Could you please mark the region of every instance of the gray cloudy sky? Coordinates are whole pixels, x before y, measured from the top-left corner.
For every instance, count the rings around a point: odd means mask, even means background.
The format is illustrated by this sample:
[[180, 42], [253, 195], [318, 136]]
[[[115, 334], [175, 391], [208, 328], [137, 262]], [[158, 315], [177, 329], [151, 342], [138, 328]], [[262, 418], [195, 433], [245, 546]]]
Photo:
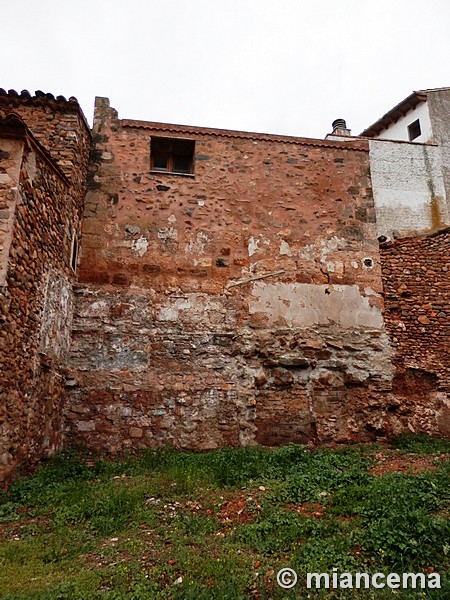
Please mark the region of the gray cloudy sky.
[[122, 118], [128, 118], [322, 138], [331, 128], [332, 119], [343, 116], [355, 135], [415, 89], [450, 86], [450, 2], [446, 0], [80, 0], [19, 0], [2, 7], [0, 87], [43, 91], [77, 97], [87, 117], [91, 122], [95, 95], [108, 96]]

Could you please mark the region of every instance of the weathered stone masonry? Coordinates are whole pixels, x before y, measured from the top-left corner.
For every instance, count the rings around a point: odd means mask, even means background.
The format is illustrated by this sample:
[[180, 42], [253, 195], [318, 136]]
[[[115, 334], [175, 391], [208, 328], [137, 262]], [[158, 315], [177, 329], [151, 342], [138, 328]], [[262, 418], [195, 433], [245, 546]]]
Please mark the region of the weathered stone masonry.
[[[83, 229], [83, 247], [76, 298], [73, 342], [70, 362], [72, 391], [68, 395], [67, 414], [71, 441], [108, 451], [166, 443], [198, 449], [251, 442], [272, 443], [366, 439], [382, 428], [382, 408], [391, 377], [390, 344], [382, 322], [380, 262], [368, 166], [368, 143], [361, 140], [346, 143], [217, 131], [120, 120], [105, 100], [99, 99], [96, 108], [93, 151]], [[195, 177], [149, 173], [151, 135], [195, 139]]]
[[[106, 99], [97, 98], [92, 138], [77, 102], [49, 96], [0, 92], [0, 170], [1, 386], [0, 425], [0, 478], [7, 479], [18, 465], [28, 464], [62, 447], [79, 446], [110, 453], [168, 443], [199, 450], [226, 445], [368, 441], [404, 431], [422, 431], [449, 436], [446, 300], [448, 296], [448, 234], [396, 241], [379, 248], [370, 166], [369, 140], [356, 138], [317, 140], [122, 120]], [[184, 139], [195, 143], [194, 173], [184, 175], [151, 171], [152, 138]], [[77, 277], [72, 268], [74, 243], [83, 224]], [[377, 163], [377, 178], [391, 167]], [[418, 146], [410, 151], [419, 162], [423, 153]], [[395, 195], [402, 199], [401, 186], [394, 183]], [[442, 184], [437, 170], [435, 190]]]
[[[0, 468], [0, 479], [6, 479], [18, 466], [31, 463], [63, 446], [62, 397], [65, 381], [61, 370], [70, 345], [74, 274], [70, 266], [72, 245], [77, 236], [82, 209], [90, 133], [83, 120], [77, 102], [0, 93], [0, 146]], [[19, 112], [28, 125], [14, 114]]]

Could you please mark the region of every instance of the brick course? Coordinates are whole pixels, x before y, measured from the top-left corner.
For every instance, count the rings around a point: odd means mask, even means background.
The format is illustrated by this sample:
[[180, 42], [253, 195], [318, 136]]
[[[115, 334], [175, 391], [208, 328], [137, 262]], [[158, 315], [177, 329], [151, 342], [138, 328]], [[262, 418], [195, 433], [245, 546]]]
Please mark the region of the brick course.
[[396, 347], [396, 363], [399, 368], [422, 370], [436, 377], [438, 389], [448, 391], [450, 387], [450, 316], [449, 307], [450, 285], [450, 228], [435, 234], [416, 238], [399, 239], [381, 247], [383, 281], [386, 304], [385, 318], [386, 326]]

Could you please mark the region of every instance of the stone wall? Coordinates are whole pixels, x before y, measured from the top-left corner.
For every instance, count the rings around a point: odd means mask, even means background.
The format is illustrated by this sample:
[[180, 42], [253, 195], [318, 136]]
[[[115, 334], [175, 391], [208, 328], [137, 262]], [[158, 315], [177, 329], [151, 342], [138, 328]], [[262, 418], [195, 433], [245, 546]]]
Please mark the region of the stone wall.
[[[7, 94], [0, 92], [0, 137], [0, 480], [6, 482], [18, 467], [25, 467], [52, 453], [63, 445], [62, 400], [64, 385], [63, 366], [70, 344], [73, 299], [72, 286], [75, 276], [71, 265], [73, 244], [77, 237], [83, 204], [90, 133], [85, 125], [80, 126], [79, 115], [72, 101], [64, 117], [65, 100], [58, 101], [29, 96], [21, 97], [14, 93]], [[51, 148], [53, 155], [39, 142], [38, 137]], [[53, 110], [52, 104], [58, 104], [59, 110]]]
[[396, 349], [395, 362], [397, 373], [397, 387], [402, 386], [409, 403], [415, 402], [417, 406], [414, 410], [435, 415], [435, 433], [450, 436], [450, 329], [449, 312], [450, 280], [449, 274], [450, 240], [450, 230], [446, 229], [433, 235], [399, 240], [383, 245], [381, 250], [383, 279], [386, 303], [385, 322]]
[[[84, 220], [79, 283], [77, 287], [67, 411], [70, 442], [109, 452], [168, 443], [201, 450], [226, 444], [345, 441], [384, 435], [385, 391], [390, 389], [392, 377], [391, 346], [382, 321], [381, 274], [366, 141], [325, 141], [222, 131], [121, 120], [106, 99], [97, 99], [93, 136], [94, 142]], [[152, 136], [195, 139], [195, 173], [190, 176], [150, 172], [150, 141]]]
[[[167, 444], [200, 450], [227, 445], [370, 441], [410, 430], [450, 436], [447, 305], [449, 234], [398, 240], [379, 249], [367, 140], [353, 138], [316, 140], [121, 120], [105, 98], [97, 99], [88, 172], [90, 133], [76, 100], [0, 92], [0, 174], [0, 479], [7, 480], [18, 466], [28, 465], [62, 447], [79, 446], [110, 453]], [[445, 181], [436, 145], [396, 144], [405, 149], [400, 160], [423, 165], [419, 192], [429, 200], [431, 229], [441, 227]], [[186, 175], [151, 171], [151, 138], [185, 138], [195, 143], [194, 172]], [[394, 142], [374, 141], [378, 162], [372, 169], [373, 185], [407, 194], [409, 181], [397, 179], [398, 163], [381, 150]], [[84, 213], [78, 279], [73, 271], [72, 248]]]
[[6, 91], [0, 88], [0, 117], [4, 117], [13, 112], [22, 118], [31, 131], [34, 137], [46, 150], [70, 181], [71, 185], [70, 193], [77, 203], [82, 203], [84, 196], [87, 165], [91, 140], [90, 128], [76, 99], [72, 97], [68, 100], [61, 96], [55, 96], [37, 91], [34, 96], [24, 90], [19, 94], [13, 90]]
[[[0, 88], [0, 118], [15, 115], [21, 118], [30, 131], [32, 139], [37, 142], [44, 151], [43, 156], [47, 157], [47, 163], [55, 165], [67, 179], [68, 184], [66, 192], [65, 210], [69, 217], [64, 223], [65, 228], [64, 235], [79, 243], [81, 221], [83, 213], [87, 171], [91, 141], [91, 132], [83, 113], [76, 99], [72, 97], [68, 100], [61, 96], [55, 96], [37, 91], [35, 96], [31, 96], [25, 89], [19, 94], [13, 90], [6, 91]], [[71, 247], [64, 248], [65, 255], [60, 257], [66, 264], [69, 260], [68, 256], [71, 252]], [[2, 256], [7, 256], [6, 250]]]

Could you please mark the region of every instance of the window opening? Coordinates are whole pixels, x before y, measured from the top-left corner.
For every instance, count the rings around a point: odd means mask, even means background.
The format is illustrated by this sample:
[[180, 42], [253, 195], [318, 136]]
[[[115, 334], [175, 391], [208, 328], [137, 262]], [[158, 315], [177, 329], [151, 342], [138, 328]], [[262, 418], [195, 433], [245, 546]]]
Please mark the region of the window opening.
[[174, 138], [151, 137], [151, 170], [153, 171], [180, 174], [193, 174], [193, 163], [195, 144], [195, 140], [190, 140]]
[[408, 126], [408, 132], [409, 140], [412, 141], [421, 135], [421, 131], [420, 122], [418, 118], [417, 120], [412, 123]]
[[78, 242], [77, 237], [74, 233], [74, 235], [72, 239], [71, 260], [70, 262], [72, 270], [75, 272], [76, 270], [78, 255]]

